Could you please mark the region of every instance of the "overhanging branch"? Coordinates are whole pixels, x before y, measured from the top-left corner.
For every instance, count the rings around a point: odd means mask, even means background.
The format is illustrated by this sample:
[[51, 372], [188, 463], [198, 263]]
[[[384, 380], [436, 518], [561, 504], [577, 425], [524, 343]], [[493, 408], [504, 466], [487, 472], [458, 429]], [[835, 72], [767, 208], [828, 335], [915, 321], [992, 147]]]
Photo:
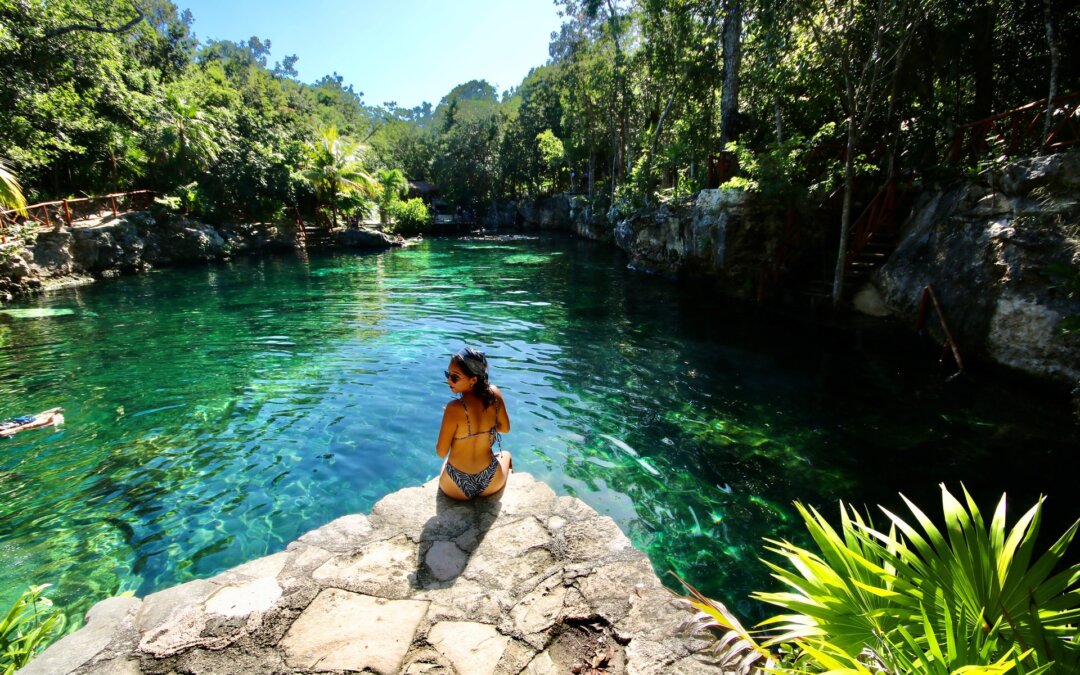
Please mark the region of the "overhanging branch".
[[146, 17], [139, 6], [133, 2], [132, 7], [137, 15], [126, 23], [120, 26], [109, 27], [103, 25], [100, 21], [96, 21], [92, 24], [73, 24], [57, 28], [50, 29], [45, 32], [45, 39], [51, 39], [69, 33], [79, 31], [99, 33], [110, 33], [115, 34], [127, 32], [133, 28]]

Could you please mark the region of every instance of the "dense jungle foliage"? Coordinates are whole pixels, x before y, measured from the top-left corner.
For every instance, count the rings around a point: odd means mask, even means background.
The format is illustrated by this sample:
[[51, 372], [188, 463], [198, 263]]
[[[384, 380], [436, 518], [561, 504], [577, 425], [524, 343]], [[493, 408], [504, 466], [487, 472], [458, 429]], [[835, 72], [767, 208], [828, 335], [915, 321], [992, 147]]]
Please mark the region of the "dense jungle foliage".
[[[197, 42], [191, 34], [192, 16], [167, 0], [0, 0], [0, 150], [30, 201], [137, 188], [184, 194], [188, 208], [208, 220], [273, 218], [294, 205], [308, 213], [321, 203], [337, 210], [358, 210], [380, 195], [373, 174], [392, 169], [438, 185], [450, 206], [484, 211], [498, 197], [532, 197], [559, 189], [588, 193], [601, 205], [626, 210], [701, 188], [716, 177], [721, 147], [734, 140], [743, 169], [735, 184], [790, 202], [832, 192], [842, 181], [845, 142], [855, 147], [848, 173], [884, 175], [941, 166], [956, 126], [1080, 85], [1080, 60], [1068, 56], [1080, 33], [1080, 10], [1062, 0], [800, 0], [558, 0], [565, 23], [552, 37], [549, 62], [538, 66], [514, 89], [499, 93], [486, 81], [463, 82], [437, 103], [410, 109], [365, 103], [361, 92], [335, 73], [309, 84], [296, 80], [295, 55], [271, 63], [271, 40]], [[341, 173], [335, 161], [352, 170], [353, 183], [320, 183], [311, 176]], [[324, 147], [331, 128], [341, 147]]]

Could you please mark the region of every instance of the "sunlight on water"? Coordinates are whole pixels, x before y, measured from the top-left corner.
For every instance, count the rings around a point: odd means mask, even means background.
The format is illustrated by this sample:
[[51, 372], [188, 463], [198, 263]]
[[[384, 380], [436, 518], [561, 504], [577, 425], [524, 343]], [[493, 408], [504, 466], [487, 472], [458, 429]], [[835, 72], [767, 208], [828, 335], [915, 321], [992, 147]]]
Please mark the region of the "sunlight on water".
[[[28, 583], [53, 583], [52, 596], [76, 616], [98, 600], [127, 590], [142, 595], [277, 551], [306, 531], [347, 513], [364, 512], [388, 493], [436, 475], [435, 432], [448, 392], [440, 377], [449, 354], [467, 342], [489, 351], [494, 381], [505, 391], [514, 429], [505, 439], [518, 467], [611, 516], [652, 559], [658, 573], [675, 570], [702, 589], [742, 608], [748, 591], [770, 585], [761, 555], [761, 537], [801, 538], [793, 498], [832, 510], [837, 499], [895, 499], [895, 489], [933, 497], [936, 482], [974, 475], [975, 489], [996, 490], [1017, 475], [1031, 493], [1056, 487], [1039, 481], [1076, 440], [1067, 421], [1044, 417], [1023, 425], [1038, 401], [1002, 412], [981, 400], [947, 408], [939, 399], [915, 405], [894, 361], [871, 359], [793, 336], [792, 329], [719, 304], [709, 293], [628, 272], [617, 254], [599, 245], [562, 239], [432, 240], [419, 247], [373, 254], [243, 259], [223, 266], [169, 270], [59, 291], [0, 313], [0, 418], [63, 405], [68, 424], [0, 441], [0, 600], [9, 601]], [[1018, 441], [1045, 449], [1042, 466], [995, 464], [987, 479], [988, 457]]]

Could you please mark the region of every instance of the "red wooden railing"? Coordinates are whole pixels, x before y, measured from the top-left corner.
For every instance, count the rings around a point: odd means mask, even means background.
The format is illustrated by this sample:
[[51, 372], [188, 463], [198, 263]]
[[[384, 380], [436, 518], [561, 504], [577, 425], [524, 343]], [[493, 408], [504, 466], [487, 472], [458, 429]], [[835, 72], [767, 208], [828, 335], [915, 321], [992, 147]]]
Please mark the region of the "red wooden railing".
[[783, 234], [772, 255], [771, 261], [767, 260], [761, 263], [759, 274], [759, 282], [757, 292], [757, 302], [763, 302], [766, 296], [767, 286], [776, 284], [779, 280], [783, 267], [800, 240], [800, 229], [796, 222], [796, 213], [794, 207], [789, 207], [786, 214]]
[[714, 189], [726, 182], [731, 178], [738, 174], [739, 165], [734, 153], [725, 151], [718, 155], [711, 155], [708, 159], [706, 182], [707, 189]]
[[306, 248], [307, 242], [305, 224], [298, 208], [294, 206], [294, 218], [296, 225], [296, 238], [297, 242], [301, 247]]
[[1014, 109], [959, 127], [954, 135], [950, 158], [954, 161], [983, 155], [991, 149], [990, 138], [996, 139], [1006, 156], [1013, 156], [1026, 152], [1055, 152], [1080, 143], [1080, 92], [1059, 95], [1053, 99], [1054, 116], [1051, 122], [1050, 132], [1044, 138], [1045, 118], [1049, 103], [1048, 99], [1032, 102]]
[[115, 216], [122, 212], [146, 208], [156, 193], [147, 189], [127, 192], [87, 197], [66, 199], [34, 204], [26, 207], [26, 217], [12, 209], [0, 210], [0, 243], [6, 243], [6, 230], [8, 225], [15, 225], [21, 223], [34, 222], [59, 229], [62, 224], [70, 226], [77, 221], [109, 210]]
[[938, 363], [943, 364], [945, 357], [950, 351], [958, 371], [950, 376], [949, 381], [964, 372], [964, 365], [957, 344], [947, 323], [932, 285], [926, 284], [921, 292], [918, 314], [915, 328], [917, 332], [924, 328], [929, 307], [932, 307], [938, 319], [939, 325], [944, 336], [942, 353]]
[[852, 239], [846, 255], [845, 265], [849, 265], [864, 250], [866, 246], [876, 234], [883, 234], [891, 236], [895, 234], [895, 220], [898, 179], [894, 177], [880, 190], [866, 207], [852, 226]]

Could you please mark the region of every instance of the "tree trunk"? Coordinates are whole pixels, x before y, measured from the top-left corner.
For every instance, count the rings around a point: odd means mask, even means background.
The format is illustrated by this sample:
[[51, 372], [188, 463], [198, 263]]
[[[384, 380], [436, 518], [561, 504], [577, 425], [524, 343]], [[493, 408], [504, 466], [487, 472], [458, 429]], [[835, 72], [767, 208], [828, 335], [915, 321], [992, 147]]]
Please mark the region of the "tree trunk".
[[840, 239], [838, 247], [838, 257], [834, 274], [832, 299], [834, 307], [838, 306], [843, 295], [844, 285], [844, 276], [851, 223], [851, 210], [853, 190], [853, 160], [855, 151], [856, 137], [854, 114], [848, 117], [848, 131], [845, 157], [844, 186]]
[[774, 115], [775, 119], [776, 141], [778, 145], [783, 144], [783, 136], [782, 113], [779, 100], [779, 97], [774, 95], [773, 99]]
[[739, 74], [741, 58], [741, 31], [742, 9], [741, 0], [728, 0], [722, 29], [723, 55], [723, 78], [721, 98], [721, 128], [720, 143], [721, 151], [725, 151], [727, 142], [732, 139], [732, 124], [738, 109], [739, 87]]
[[1046, 144], [1051, 132], [1054, 109], [1053, 99], [1057, 96], [1059, 63], [1060, 57], [1055, 36], [1055, 28], [1052, 5], [1054, 0], [1043, 0], [1046, 29], [1046, 33], [1050, 56], [1050, 77], [1047, 109], [1045, 115], [1044, 128], [1039, 150], [1040, 153], [1047, 152]]
[[590, 147], [589, 167], [587, 179], [588, 185], [588, 199], [590, 207], [590, 210], [593, 204], [593, 194], [595, 166], [595, 151]]
[[652, 170], [652, 164], [660, 133], [662, 129], [665, 119], [669, 112], [673, 104], [676, 92], [672, 92], [655, 126], [648, 153], [646, 160], [646, 186], [645, 201], [647, 206], [653, 189]]
[[995, 14], [992, 6], [993, 0], [977, 0], [974, 16], [975, 25], [974, 63], [975, 94], [973, 116], [977, 121], [993, 115], [994, 95], [994, 80], [993, 76], [994, 60], [994, 36]]
[[624, 64], [625, 59], [619, 38], [620, 29], [616, 9], [612, 0], [607, 0], [608, 16], [609, 27], [611, 31], [615, 55], [614, 60], [614, 79], [615, 89], [618, 99], [619, 121], [619, 148], [616, 152], [616, 167], [622, 171], [623, 159], [627, 162], [625, 172], [629, 173], [630, 168], [627, 149], [628, 124], [628, 97]]

